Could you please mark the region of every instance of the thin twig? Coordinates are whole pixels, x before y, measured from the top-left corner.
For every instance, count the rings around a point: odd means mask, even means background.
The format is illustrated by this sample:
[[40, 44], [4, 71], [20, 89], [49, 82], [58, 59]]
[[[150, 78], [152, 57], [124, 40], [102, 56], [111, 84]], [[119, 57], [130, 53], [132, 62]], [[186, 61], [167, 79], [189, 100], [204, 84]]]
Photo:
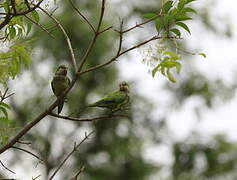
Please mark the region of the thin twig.
[[109, 26], [109, 27], [104, 29], [97, 33], [100, 34], [101, 34], [113, 28], [113, 26]]
[[29, 10], [31, 9], [31, 8], [29, 4], [28, 0], [24, 0], [26, 5]]
[[2, 93], [0, 93], [0, 98], [1, 98], [0, 102], [2, 102], [6, 99], [15, 94], [13, 93], [12, 93], [8, 95], [7, 94], [7, 93], [9, 89], [7, 87], [2, 95]]
[[55, 39], [54, 35], [53, 35], [45, 28], [40, 24], [27, 16], [28, 15], [24, 15], [27, 19], [33, 23], [45, 32], [51, 37]]
[[66, 156], [64, 160], [60, 163], [58, 167], [54, 172], [49, 179], [50, 180], [52, 180], [57, 173], [62, 167], [71, 155], [76, 151], [77, 151], [81, 144], [85, 142], [95, 131], [90, 132], [88, 135], [86, 133], [85, 136], [82, 141], [78, 144], [75, 143], [73, 148], [71, 152]]
[[22, 144], [27, 145], [31, 145], [33, 143], [29, 142], [19, 141], [16, 142]]
[[3, 164], [1, 160], [0, 159], [0, 163], [5, 169], [14, 174], [17, 174], [15, 172], [11, 170]]
[[41, 175], [39, 175], [33, 178], [32, 176], [32, 180], [34, 180], [38, 179]]
[[[144, 25], [156, 19], [157, 18], [163, 16], [159, 14], [155, 16], [139, 24], [134, 25], [133, 27], [129, 28], [126, 30], [122, 31], [122, 33], [126, 33], [138, 27], [142, 27], [142, 25]], [[115, 31], [117, 31], [116, 29]]]
[[12, 148], [20, 150], [29, 154], [40, 160], [42, 163], [43, 161], [40, 157], [29, 151], [25, 149], [19, 147], [13, 146], [12, 147]]
[[80, 169], [73, 178], [69, 179], [72, 180], [77, 180], [80, 174], [84, 171], [85, 167], [83, 164]]
[[120, 25], [119, 38], [119, 45], [118, 50], [116, 56], [118, 56], [120, 54], [122, 46], [123, 39], [123, 35], [122, 31], [123, 27], [123, 20], [122, 20]]
[[70, 52], [71, 59], [74, 71], [76, 73], [77, 70], [77, 66], [74, 52], [73, 51], [72, 44], [71, 46], [71, 41], [67, 34], [65, 30], [58, 20], [47, 12], [47, 11], [40, 7], [39, 7], [42, 11], [52, 19], [58, 26], [62, 32], [66, 40], [68, 47], [68, 48]]
[[95, 34], [96, 32], [96, 31], [92, 24], [90, 22], [80, 11], [75, 5], [72, 0], [69, 0], [71, 5], [76, 12], [84, 19], [91, 28], [92, 29]]
[[51, 116], [66, 120], [72, 121], [83, 122], [90, 122], [98, 120], [107, 119], [109, 119], [115, 117], [124, 117], [128, 118], [126, 117], [128, 116], [115, 114], [109, 115], [96, 117], [90, 118], [76, 118], [65, 116], [59, 115], [51, 112], [49, 115], [51, 115]]
[[87, 58], [89, 55], [94, 46], [99, 35], [100, 29], [104, 15], [105, 5], [105, 0], [102, 0], [102, 3], [100, 12], [100, 16], [97, 28], [93, 38], [90, 44], [87, 49], [87, 50], [82, 59], [77, 72], [78, 72], [78, 74], [80, 73], [87, 59]]

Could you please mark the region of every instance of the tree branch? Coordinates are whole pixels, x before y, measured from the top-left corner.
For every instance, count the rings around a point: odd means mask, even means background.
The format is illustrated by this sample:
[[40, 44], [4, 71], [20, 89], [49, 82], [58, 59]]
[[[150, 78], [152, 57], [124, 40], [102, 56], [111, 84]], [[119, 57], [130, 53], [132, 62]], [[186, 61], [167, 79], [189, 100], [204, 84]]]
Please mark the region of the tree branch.
[[86, 133], [84, 139], [78, 144], [75, 143], [73, 148], [72, 150], [65, 158], [59, 165], [58, 167], [54, 172], [49, 179], [50, 180], [52, 180], [57, 173], [60, 169], [74, 152], [77, 151], [81, 144], [85, 142], [95, 131], [90, 132], [88, 135]]
[[104, 14], [105, 4], [105, 0], [102, 0], [102, 2], [100, 16], [97, 28], [93, 38], [88, 48], [87, 49], [87, 50], [81, 61], [81, 65], [80, 63], [79, 68], [77, 72], [80, 73], [81, 69], [82, 71], [83, 66], [85, 63], [91, 51], [94, 46], [97, 39], [100, 34], [101, 33], [99, 33], [103, 18]]
[[53, 35], [45, 28], [40, 24], [35, 21], [26, 15], [24, 15], [26, 18], [34, 24], [45, 32], [50, 36], [55, 39], [54, 35]]
[[25, 149], [18, 147], [14, 146], [10, 147], [14, 149], [20, 150], [29, 154], [40, 160], [42, 163], [43, 161], [43, 159], [42, 159], [38, 156], [31, 152]]
[[65, 116], [60, 115], [50, 112], [52, 113], [48, 114], [54, 117], [66, 120], [80, 122], [90, 122], [98, 120], [109, 119], [115, 117], [126, 117], [128, 116], [122, 115], [118, 115], [114, 114], [110, 115], [102, 116], [90, 118], [76, 118]]
[[15, 174], [15, 172], [11, 170], [3, 164], [1, 160], [0, 159], [0, 164], [7, 170], [12, 173]]
[[71, 46], [71, 41], [65, 30], [58, 20], [47, 12], [47, 10], [46, 12], [43, 8], [39, 7], [42, 11], [54, 21], [58, 26], [62, 32], [66, 40], [68, 47], [68, 48], [70, 52], [71, 59], [74, 71], [75, 74], [77, 71], [77, 66], [74, 52], [73, 51], [72, 44]]
[[96, 32], [96, 31], [94, 27], [93, 26], [89, 21], [80, 11], [75, 5], [72, 0], [69, 0], [71, 5], [76, 12], [84, 19], [91, 28], [92, 29], [95, 34]]
[[[58, 104], [68, 93], [72, 88], [78, 79], [79, 79], [80, 75], [81, 74], [77, 73], [73, 78], [71, 83], [68, 89], [59, 97], [43, 112], [40, 114], [34, 119], [27, 124], [6, 144], [0, 148], [0, 154], [4, 152], [8, 149], [10, 148], [23, 136], [33, 127], [39, 122], [46, 116], [52, 112], [52, 111]], [[77, 71], [78, 72], [80, 72], [82, 67], [88, 56], [91, 51], [97, 37], [97, 34], [89, 47], [87, 51], [83, 59], [82, 58], [83, 63], [80, 66]], [[52, 16], [46, 11], [40, 7], [39, 8], [44, 12], [57, 23], [61, 30], [64, 30], [62, 26], [59, 24], [58, 23], [57, 19]], [[73, 53], [71, 44], [69, 38], [67, 38], [68, 47], [70, 51], [70, 53]], [[104, 6], [105, 0], [103, 0], [102, 3], [101, 13], [101, 17], [103, 17]], [[99, 29], [101, 23], [99, 23], [97, 30], [99, 31], [100, 27]], [[74, 54], [71, 54], [71, 56], [72, 58]], [[67, 35], [67, 33], [65, 37], [69, 37]], [[100, 18], [100, 22], [101, 20], [103, 18]], [[66, 33], [65, 31], [62, 32]], [[1, 23], [0, 25], [1, 27]]]
[[69, 179], [72, 180], [77, 180], [80, 174], [84, 171], [85, 167], [83, 164], [80, 169], [73, 178]]

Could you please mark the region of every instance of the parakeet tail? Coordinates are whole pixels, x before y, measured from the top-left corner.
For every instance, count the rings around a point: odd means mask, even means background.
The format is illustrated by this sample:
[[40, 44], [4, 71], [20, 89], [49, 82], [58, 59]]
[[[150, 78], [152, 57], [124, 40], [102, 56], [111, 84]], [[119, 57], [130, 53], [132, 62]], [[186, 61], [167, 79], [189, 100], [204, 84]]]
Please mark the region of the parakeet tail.
[[63, 100], [59, 102], [58, 107], [58, 114], [60, 114], [63, 108], [64, 102], [64, 100]]

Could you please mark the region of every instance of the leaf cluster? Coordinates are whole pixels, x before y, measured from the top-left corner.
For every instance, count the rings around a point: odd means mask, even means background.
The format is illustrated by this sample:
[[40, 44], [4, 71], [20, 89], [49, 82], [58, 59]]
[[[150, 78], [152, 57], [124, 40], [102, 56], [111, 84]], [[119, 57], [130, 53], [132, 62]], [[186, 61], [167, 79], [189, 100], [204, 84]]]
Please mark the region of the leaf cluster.
[[6, 52], [0, 52], [0, 83], [6, 83], [6, 82], [8, 79], [10, 77], [14, 79], [18, 73], [19, 74], [22, 70], [22, 63], [27, 67], [25, 68], [29, 68], [31, 63], [31, 54], [28, 46], [26, 45], [28, 44], [19, 43], [21, 44], [17, 44], [10, 46], [9, 50]]
[[[190, 34], [192, 33], [191, 32], [187, 24], [183, 22], [190, 20], [191, 20], [190, 13], [197, 13], [196, 10], [187, 6], [192, 2], [196, 0], [183, 0], [175, 1], [169, 0], [162, 6], [160, 12], [158, 13], [148, 13], [143, 16], [146, 18], [152, 19], [155, 23], [155, 26], [158, 34], [161, 38], [163, 40], [159, 42], [161, 43], [166, 39], [171, 39], [174, 41], [177, 39], [181, 39], [181, 33], [180, 28], [184, 29], [185, 30]], [[178, 74], [179, 74], [182, 66], [180, 62], [177, 61], [181, 59], [181, 55], [179, 53], [164, 49], [156, 53], [159, 57], [160, 55], [159, 59], [154, 57], [154, 59], [158, 59], [158, 63], [152, 71], [152, 76], [154, 77], [157, 72], [159, 71], [165, 76], [173, 83], [177, 82], [175, 77], [171, 71], [171, 69], [175, 68], [177, 73]], [[201, 53], [198, 55], [201, 55], [205, 57], [205, 53]], [[178, 49], [177, 45], [175, 42], [176, 48], [177, 49]]]
[[[168, 0], [163, 6], [160, 13], [149, 13], [144, 15], [145, 18], [155, 18], [155, 20], [154, 20], [157, 32], [159, 34], [163, 32], [169, 38], [170, 34], [179, 37], [181, 37], [181, 32], [179, 28], [178, 30], [178, 27], [183, 29], [187, 31], [190, 35], [191, 34], [191, 30], [190, 32], [188, 25], [183, 21], [191, 20], [190, 13], [197, 13], [196, 10], [190, 7], [187, 7], [187, 5], [196, 0], [181, 0], [177, 3], [174, 2], [176, 1]], [[156, 19], [157, 15], [158, 15], [160, 16]]]
[[170, 80], [168, 81], [174, 82], [172, 83], [176, 82], [176, 79], [174, 75], [172, 74], [171, 69], [176, 69], [177, 74], [179, 74], [181, 70], [181, 63], [177, 61], [181, 59], [181, 55], [175, 53], [171, 51], [165, 51], [163, 52], [161, 57], [160, 62], [152, 71], [152, 76], [154, 77], [157, 72], [159, 71], [165, 76]]

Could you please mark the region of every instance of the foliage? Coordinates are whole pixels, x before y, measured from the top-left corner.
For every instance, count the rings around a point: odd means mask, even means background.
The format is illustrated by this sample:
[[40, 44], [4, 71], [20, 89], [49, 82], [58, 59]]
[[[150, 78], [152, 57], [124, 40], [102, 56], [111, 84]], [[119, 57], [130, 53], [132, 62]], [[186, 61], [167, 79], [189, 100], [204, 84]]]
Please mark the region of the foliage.
[[9, 50], [5, 52], [0, 52], [0, 82], [2, 83], [6, 83], [9, 77], [11, 77], [14, 79], [22, 70], [22, 64], [24, 64], [26, 68], [30, 69], [29, 68], [31, 63], [31, 55], [28, 45], [27, 47], [27, 43], [17, 43], [9, 47]]
[[[38, 24], [40, 18], [38, 12], [34, 8], [32, 2], [25, 1], [19, 0], [14, 2], [9, 0], [4, 0], [0, 2], [0, 10], [2, 14], [5, 14], [5, 17], [0, 17], [3, 19], [0, 23], [1, 27], [0, 31], [2, 43], [5, 42], [10, 42], [8, 48], [8, 52], [4, 51], [0, 52], [0, 83], [6, 84], [9, 77], [13, 78], [21, 72], [21, 67], [23, 63], [28, 69], [30, 67], [31, 61], [30, 47], [25, 38], [31, 31], [31, 27], [33, 23]], [[39, 0], [35, 2], [40, 2]]]
[[[169, 81], [175, 83], [176, 79], [170, 69], [175, 68], [178, 75], [179, 74], [182, 66], [182, 64], [177, 61], [181, 60], [181, 54], [177, 53], [179, 48], [175, 40], [181, 39], [182, 34], [179, 28], [186, 30], [190, 35], [191, 32], [188, 26], [185, 22], [192, 19], [190, 16], [191, 13], [197, 13], [196, 10], [190, 7], [186, 6], [195, 0], [187, 0], [173, 1], [169, 0], [164, 4], [159, 13], [150, 13], [144, 14], [144, 18], [154, 19], [155, 25], [158, 35], [161, 35], [162, 40], [158, 42], [160, 47], [157, 49], [157, 53], [153, 55], [153, 58], [148, 59], [156, 62], [155, 68], [153, 66], [152, 73], [153, 78], [158, 71], [169, 79]], [[176, 52], [172, 51], [167, 45], [163, 46], [162, 44], [164, 44], [166, 39], [173, 39], [173, 41], [176, 46]], [[205, 53], [199, 53], [200, 56], [206, 57]], [[148, 58], [146, 57], [145, 61]], [[195, 54], [196, 53], [190, 53]]]

